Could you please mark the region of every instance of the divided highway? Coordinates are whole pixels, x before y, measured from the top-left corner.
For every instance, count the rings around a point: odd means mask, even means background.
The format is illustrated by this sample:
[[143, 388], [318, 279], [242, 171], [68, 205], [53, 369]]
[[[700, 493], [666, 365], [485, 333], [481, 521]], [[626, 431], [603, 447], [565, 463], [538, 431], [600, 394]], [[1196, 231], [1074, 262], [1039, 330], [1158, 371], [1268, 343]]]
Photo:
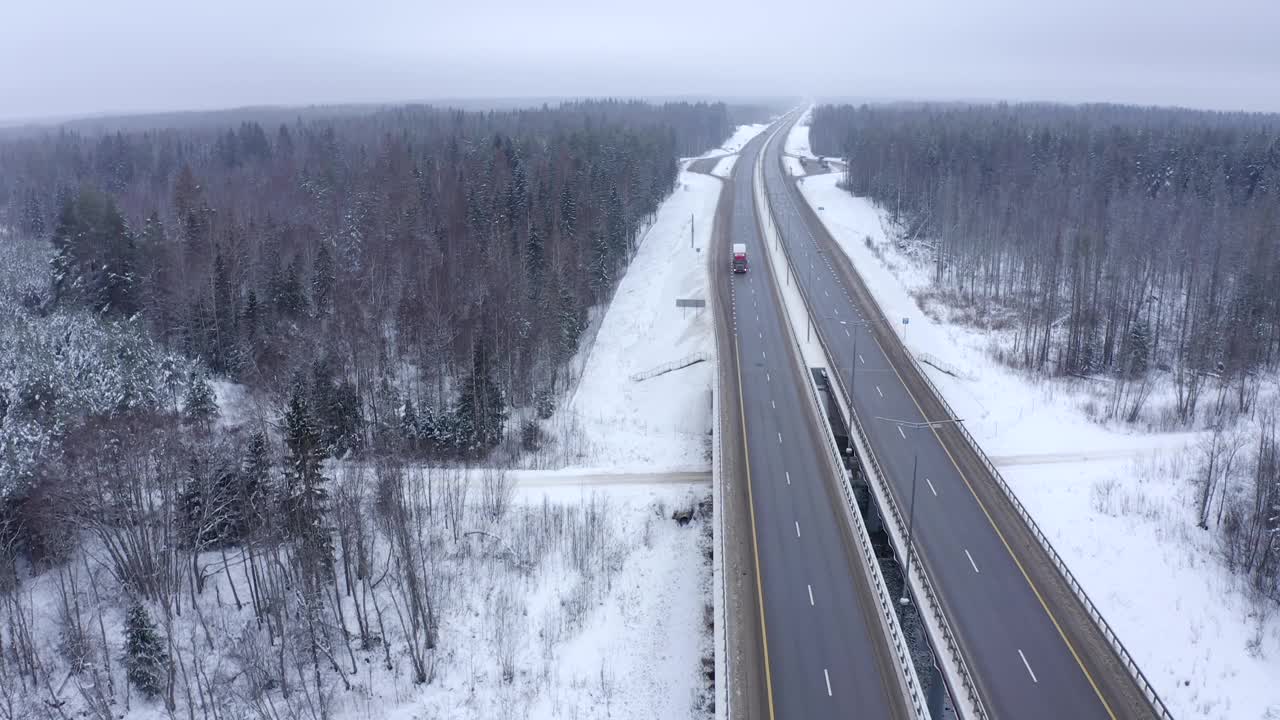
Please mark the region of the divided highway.
[[[994, 718], [1057, 718], [1080, 720], [1155, 716], [1150, 705], [1021, 520], [1010, 509], [990, 475], [955, 428], [910, 427], [909, 423], [944, 420], [945, 410], [911, 368], [894, 330], [885, 326], [867, 289], [784, 172], [781, 160], [783, 139], [775, 139], [764, 151], [765, 183], [786, 249], [811, 305], [810, 309], [846, 386], [853, 389], [855, 409], [905, 519], [913, 493], [913, 463], [915, 467], [914, 541], [943, 606], [988, 715]], [[768, 500], [770, 523], [783, 523], [782, 497]], [[744, 345], [743, 366], [760, 353]], [[756, 433], [771, 433], [773, 425], [755, 421]], [[745, 304], [753, 321], [758, 291]], [[743, 320], [744, 294], [738, 294], [739, 323]], [[804, 712], [793, 717], [836, 717]], [[745, 324], [743, 335], [754, 334], [752, 325]]]
[[[731, 201], [731, 213], [710, 259], [724, 340], [720, 344], [722, 403], [735, 417], [722, 432], [742, 434], [723, 446], [742, 456], [726, 459], [726, 483], [746, 483], [749, 498], [750, 552], [758, 572], [755, 588], [763, 617], [730, 619], [737, 626], [759, 625], [765, 682], [757, 702], [733, 708], [735, 718], [911, 718], [894, 659], [878, 616], [872, 591], [855, 549], [849, 525], [837, 511], [840, 501], [826, 442], [812, 409], [805, 372], [794, 355], [763, 247], [752, 190], [752, 175], [762, 155], [765, 137], [758, 137], [743, 149], [722, 202]], [[729, 243], [746, 243], [752, 267], [746, 275], [729, 273]]]

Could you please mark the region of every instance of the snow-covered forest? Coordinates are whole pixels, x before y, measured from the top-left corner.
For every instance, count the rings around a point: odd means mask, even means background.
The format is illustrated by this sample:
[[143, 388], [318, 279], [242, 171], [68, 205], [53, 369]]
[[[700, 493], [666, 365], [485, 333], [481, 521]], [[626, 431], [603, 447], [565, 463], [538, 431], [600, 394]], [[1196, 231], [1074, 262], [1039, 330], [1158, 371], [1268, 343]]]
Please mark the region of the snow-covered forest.
[[[473, 112], [417, 107], [321, 114], [267, 128], [254, 120], [97, 133], [57, 129], [12, 133], [0, 143], [0, 689], [0, 718], [118, 717], [125, 711], [194, 718], [379, 716], [369, 708], [440, 676], [476, 678], [491, 671], [504, 683], [533, 665], [515, 659], [541, 646], [544, 669], [558, 644], [581, 625], [586, 606], [611, 590], [639, 535], [591, 498], [572, 504], [513, 504], [514, 484], [501, 470], [467, 471], [463, 465], [540, 445], [539, 419], [551, 416], [570, 383], [565, 362], [576, 353], [592, 307], [608, 300], [646, 225], [675, 184], [678, 158], [719, 146], [735, 125], [723, 104], [588, 102], [525, 111]], [[519, 716], [530, 700], [498, 693], [468, 711], [475, 717]], [[530, 623], [515, 598], [552, 592], [560, 612]], [[559, 588], [538, 588], [542, 567], [571, 579]], [[234, 412], [223, 399], [230, 393], [243, 399]], [[645, 523], [643, 548], [658, 533]]]
[[880, 206], [897, 250], [929, 268], [930, 285], [914, 299], [926, 311], [988, 332], [994, 358], [1035, 377], [1087, 388], [1089, 415], [1100, 422], [1140, 431], [1198, 430], [1203, 439], [1187, 464], [1195, 466], [1198, 526], [1212, 532], [1225, 566], [1244, 577], [1269, 614], [1280, 596], [1280, 467], [1276, 422], [1280, 404], [1280, 116], [1115, 106], [902, 104], [879, 106], [823, 106], [814, 109], [810, 137], [814, 152], [848, 159], [841, 187]]

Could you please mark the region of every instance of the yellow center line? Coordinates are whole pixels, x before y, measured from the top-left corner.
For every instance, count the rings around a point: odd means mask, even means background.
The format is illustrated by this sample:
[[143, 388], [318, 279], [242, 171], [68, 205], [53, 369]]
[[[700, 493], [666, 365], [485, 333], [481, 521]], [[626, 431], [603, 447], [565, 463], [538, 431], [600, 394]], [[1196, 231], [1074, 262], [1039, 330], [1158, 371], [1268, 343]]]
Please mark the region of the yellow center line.
[[756, 572], [756, 581], [758, 600], [760, 608], [760, 620], [764, 658], [768, 707], [770, 720], [775, 718], [772, 690], [771, 670], [769, 658], [767, 634], [756, 528], [750, 464], [748, 454], [747, 419], [743, 397], [739, 345], [738, 340], [735, 336], [734, 345], [743, 439], [744, 444], [743, 455], [745, 461], [752, 540], [752, 548]]

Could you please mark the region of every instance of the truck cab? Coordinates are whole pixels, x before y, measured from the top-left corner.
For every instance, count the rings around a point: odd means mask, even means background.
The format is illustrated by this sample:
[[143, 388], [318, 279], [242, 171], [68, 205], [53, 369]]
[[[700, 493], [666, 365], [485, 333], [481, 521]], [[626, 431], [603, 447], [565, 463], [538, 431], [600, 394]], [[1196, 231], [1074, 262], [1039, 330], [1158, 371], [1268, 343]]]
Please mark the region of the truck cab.
[[732, 261], [731, 265], [733, 273], [746, 273], [748, 269], [746, 246], [744, 243], [735, 243], [732, 247]]

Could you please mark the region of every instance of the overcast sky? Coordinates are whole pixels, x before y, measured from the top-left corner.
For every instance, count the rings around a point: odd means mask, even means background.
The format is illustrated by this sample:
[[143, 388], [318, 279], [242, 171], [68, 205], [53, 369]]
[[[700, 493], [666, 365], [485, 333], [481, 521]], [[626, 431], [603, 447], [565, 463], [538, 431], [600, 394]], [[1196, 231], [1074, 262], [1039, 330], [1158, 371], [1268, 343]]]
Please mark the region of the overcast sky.
[[883, 98], [1108, 101], [1280, 112], [1280, 0], [680, 0], [0, 0], [0, 119], [256, 105], [421, 100], [436, 98], [674, 95], [739, 96], [852, 96]]

